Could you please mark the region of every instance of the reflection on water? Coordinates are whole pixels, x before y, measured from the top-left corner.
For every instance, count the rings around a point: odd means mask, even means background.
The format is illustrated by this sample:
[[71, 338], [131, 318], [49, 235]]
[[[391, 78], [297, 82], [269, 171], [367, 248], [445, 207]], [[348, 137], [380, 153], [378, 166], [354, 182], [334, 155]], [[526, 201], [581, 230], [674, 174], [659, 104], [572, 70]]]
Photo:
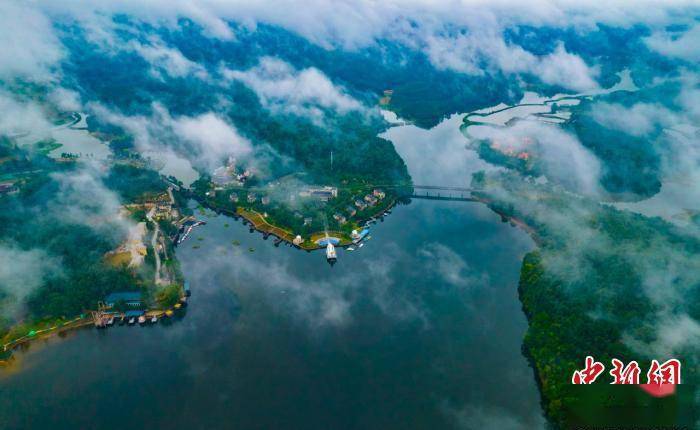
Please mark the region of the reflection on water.
[[193, 292], [187, 317], [168, 326], [116, 327], [103, 331], [85, 330], [22, 355], [24, 371], [0, 377], [0, 418], [12, 428], [121, 428], [130, 426], [183, 429], [200, 428], [482, 428], [511, 423], [518, 428], [532, 428], [542, 425], [538, 395], [533, 375], [520, 351], [526, 324], [516, 292], [520, 258], [532, 245], [526, 234], [503, 223], [485, 207], [471, 203], [417, 201], [397, 208], [386, 221], [375, 226], [369, 243], [354, 252], [339, 250], [339, 263], [330, 268], [321, 253], [308, 253], [274, 245], [226, 217], [212, 217], [179, 248], [178, 255]]

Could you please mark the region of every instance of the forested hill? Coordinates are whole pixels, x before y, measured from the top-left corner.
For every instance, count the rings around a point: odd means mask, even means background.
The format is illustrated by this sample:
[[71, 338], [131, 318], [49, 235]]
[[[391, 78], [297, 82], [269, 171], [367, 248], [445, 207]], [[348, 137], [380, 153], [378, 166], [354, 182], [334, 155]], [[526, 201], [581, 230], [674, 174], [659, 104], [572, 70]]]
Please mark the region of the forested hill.
[[[550, 185], [538, 185], [513, 175], [504, 174], [477, 178], [474, 184], [481, 187], [480, 195], [498, 212], [520, 220], [532, 228], [540, 249], [527, 255], [523, 262], [519, 287], [520, 296], [530, 324], [523, 344], [535, 368], [542, 391], [546, 412], [557, 423], [566, 428], [573, 424], [609, 424], [617, 419], [622, 424], [638, 423], [676, 424], [677, 415], [667, 416], [660, 407], [657, 416], [633, 415], [650, 399], [635, 392], [599, 392], [595, 395], [616, 395], [623, 406], [632, 408], [623, 416], [611, 418], [598, 401], [598, 411], [585, 417], [587, 393], [570, 384], [573, 371], [583, 367], [584, 358], [589, 355], [609, 366], [612, 357], [624, 361], [637, 360], [643, 369], [642, 380], [651, 359], [665, 360], [674, 357], [682, 361], [684, 383], [697, 383], [696, 366], [700, 358], [697, 346], [683, 346], [672, 339], [674, 330], [681, 330], [683, 320], [700, 317], [700, 241], [695, 230], [687, 230], [657, 218], [650, 218], [572, 195]], [[692, 395], [682, 390], [679, 402], [690, 401]], [[600, 384], [609, 384], [607, 372]]]

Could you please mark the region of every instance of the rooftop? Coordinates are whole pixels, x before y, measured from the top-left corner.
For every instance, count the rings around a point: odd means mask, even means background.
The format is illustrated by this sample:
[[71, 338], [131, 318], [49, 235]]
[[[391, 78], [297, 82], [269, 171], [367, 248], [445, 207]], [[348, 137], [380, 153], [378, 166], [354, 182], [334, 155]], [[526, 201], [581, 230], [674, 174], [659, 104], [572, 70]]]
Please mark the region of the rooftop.
[[131, 292], [115, 292], [110, 294], [105, 298], [105, 302], [110, 305], [122, 300], [126, 302], [141, 302], [141, 292], [137, 291], [133, 291]]

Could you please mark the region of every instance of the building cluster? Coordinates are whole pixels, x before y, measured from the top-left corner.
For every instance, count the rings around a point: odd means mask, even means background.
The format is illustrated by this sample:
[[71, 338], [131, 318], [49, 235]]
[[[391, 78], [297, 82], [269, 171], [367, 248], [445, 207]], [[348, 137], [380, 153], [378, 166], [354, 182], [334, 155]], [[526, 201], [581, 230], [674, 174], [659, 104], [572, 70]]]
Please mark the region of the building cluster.
[[336, 187], [326, 186], [321, 187], [309, 187], [299, 192], [300, 197], [308, 197], [317, 199], [325, 202], [333, 198], [336, 198], [338, 194], [338, 190]]
[[245, 170], [239, 173], [236, 168], [236, 159], [233, 157], [229, 157], [226, 165], [218, 168], [212, 173], [212, 182], [217, 185], [222, 186], [241, 186], [253, 176], [252, 170]]
[[137, 203], [125, 204], [123, 208], [130, 210], [138, 210], [153, 211], [152, 214], [153, 218], [157, 220], [174, 220], [179, 218], [179, 212], [176, 207], [174, 207], [172, 202], [168, 193], [163, 193], [151, 200], [143, 203]]
[[177, 209], [173, 207], [168, 194], [164, 192], [164, 194], [159, 195], [153, 203], [154, 211], [153, 217], [158, 220], [168, 220], [175, 219], [179, 218], [179, 213]]
[[[259, 200], [264, 206], [270, 204], [271, 200], [268, 195], [263, 195], [260, 197], [254, 193], [250, 192], [245, 195], [245, 201], [251, 205]], [[229, 200], [233, 203], [237, 203], [240, 201], [240, 197], [237, 192], [230, 193]]]
[[341, 225], [347, 222], [347, 218], [350, 218], [356, 215], [358, 210], [361, 211], [369, 207], [377, 205], [380, 200], [384, 199], [386, 195], [385, 192], [379, 189], [375, 189], [371, 192], [362, 197], [355, 197], [354, 206], [348, 206], [345, 211], [345, 214], [336, 213], [334, 217]]
[[534, 142], [533, 138], [525, 137], [518, 142], [511, 142], [494, 139], [490, 141], [489, 146], [492, 150], [496, 151], [506, 156], [526, 161], [530, 159], [531, 157], [530, 153], [526, 151], [516, 148], [531, 146]]
[[385, 198], [385, 192], [379, 189], [374, 189], [372, 193], [367, 193], [364, 197], [360, 198], [356, 198], [354, 204], [359, 210], [363, 210], [369, 207], [375, 206], [379, 201]]
[[19, 188], [17, 187], [13, 181], [6, 181], [4, 182], [0, 182], [0, 195], [8, 195], [15, 194], [19, 192]]

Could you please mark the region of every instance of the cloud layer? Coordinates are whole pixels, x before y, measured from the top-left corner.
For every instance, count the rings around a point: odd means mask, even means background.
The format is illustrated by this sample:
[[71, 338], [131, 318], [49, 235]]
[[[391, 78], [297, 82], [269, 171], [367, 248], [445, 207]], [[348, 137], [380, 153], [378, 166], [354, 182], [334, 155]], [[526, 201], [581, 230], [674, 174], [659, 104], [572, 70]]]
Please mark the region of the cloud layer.
[[347, 94], [344, 89], [337, 86], [324, 74], [319, 70], [312, 67], [301, 70], [294, 69], [292, 65], [272, 57], [262, 57], [257, 66], [244, 71], [232, 70], [227, 69], [223, 70], [223, 76], [228, 79], [240, 81], [252, 89], [257, 95], [263, 105], [272, 111], [307, 116], [318, 121], [322, 120], [324, 115], [323, 110], [330, 109], [342, 114], [352, 111], [358, 111], [363, 109], [362, 104]]

